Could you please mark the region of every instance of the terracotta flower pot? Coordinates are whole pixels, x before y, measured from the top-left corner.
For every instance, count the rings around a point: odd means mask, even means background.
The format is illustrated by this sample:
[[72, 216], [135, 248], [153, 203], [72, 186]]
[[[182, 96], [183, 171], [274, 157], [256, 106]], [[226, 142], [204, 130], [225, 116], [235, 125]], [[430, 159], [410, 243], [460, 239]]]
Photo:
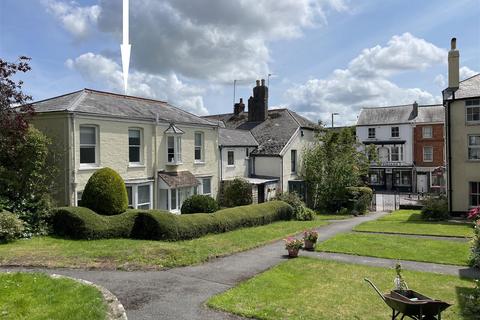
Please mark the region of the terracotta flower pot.
[[299, 249], [295, 248], [291, 249], [288, 249], [288, 253], [289, 257], [293, 258], [298, 257], [298, 255]]
[[316, 242], [315, 242], [308, 240], [304, 240], [304, 249], [306, 250], [310, 250], [310, 251], [314, 250], [314, 249]]

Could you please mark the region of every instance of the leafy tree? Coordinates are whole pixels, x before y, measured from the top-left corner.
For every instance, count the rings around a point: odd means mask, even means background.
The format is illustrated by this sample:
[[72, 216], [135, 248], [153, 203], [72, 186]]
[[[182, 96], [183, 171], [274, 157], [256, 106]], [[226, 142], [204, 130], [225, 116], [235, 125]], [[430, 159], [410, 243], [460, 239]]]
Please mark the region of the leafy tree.
[[27, 223], [27, 230], [31, 232], [41, 231], [51, 204], [50, 194], [53, 185], [55, 170], [53, 165], [53, 156], [49, 149], [52, 141], [36, 129], [29, 125], [29, 121], [33, 113], [33, 107], [28, 103], [32, 98], [22, 92], [23, 81], [14, 81], [14, 76], [19, 72], [25, 73], [30, 70], [27, 57], [20, 57], [16, 63], [9, 63], [0, 58], [0, 190], [0, 206], [16, 214]]
[[[366, 153], [357, 142], [356, 138], [351, 129], [346, 128], [340, 131], [324, 130], [317, 135], [317, 139], [314, 145], [304, 151], [304, 159], [302, 173], [308, 185], [311, 195], [310, 199], [311, 201], [310, 206], [315, 209], [324, 210], [335, 211], [343, 207], [348, 199], [347, 187], [358, 186], [364, 185], [364, 179], [367, 175], [369, 167], [370, 161], [375, 159], [375, 152], [373, 146], [367, 147]], [[368, 158], [366, 154], [370, 154], [371, 159]]]
[[228, 207], [244, 206], [252, 203], [252, 188], [250, 184], [246, 180], [239, 178], [235, 178], [234, 180], [228, 181], [224, 181], [222, 198], [221, 202], [223, 206]]

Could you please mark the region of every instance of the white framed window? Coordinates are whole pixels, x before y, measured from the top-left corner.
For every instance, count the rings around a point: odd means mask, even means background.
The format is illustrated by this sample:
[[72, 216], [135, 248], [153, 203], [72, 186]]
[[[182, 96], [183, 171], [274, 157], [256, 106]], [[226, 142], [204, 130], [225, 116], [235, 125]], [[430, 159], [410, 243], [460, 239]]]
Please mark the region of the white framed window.
[[476, 181], [478, 182], [469, 182], [469, 206], [473, 207], [478, 206], [480, 206], [480, 182]]
[[391, 147], [390, 157], [390, 161], [401, 161], [402, 159], [402, 155], [401, 148], [403, 151], [403, 147], [396, 146], [392, 146], [394, 147]]
[[480, 100], [476, 99], [477, 100], [467, 100], [465, 101], [466, 111], [466, 121], [469, 122], [480, 122]]
[[399, 133], [399, 128], [398, 126], [396, 127], [391, 127], [391, 137], [395, 137], [395, 138], [400, 136]]
[[227, 153], [227, 165], [230, 166], [234, 166], [235, 164], [235, 158], [234, 151], [232, 150], [228, 150]]
[[80, 206], [81, 204], [82, 197], [83, 193], [83, 189], [82, 191], [78, 191], [77, 194], [77, 206]]
[[134, 164], [141, 164], [143, 161], [143, 133], [141, 129], [137, 128], [132, 128], [128, 130], [129, 148], [129, 163]]
[[468, 135], [468, 160], [480, 160], [480, 135]]
[[431, 186], [434, 187], [441, 187], [445, 186], [445, 177], [442, 175], [434, 174], [434, 172], [430, 172], [430, 176]]
[[432, 162], [433, 160], [433, 147], [431, 146], [424, 146], [423, 149], [423, 161], [426, 162]]
[[172, 164], [181, 164], [182, 162], [181, 145], [181, 136], [175, 135], [170, 135], [168, 136], [167, 137], [167, 163]]
[[291, 172], [294, 173], [297, 171], [297, 150], [291, 150]]
[[201, 185], [194, 187], [194, 194], [200, 194], [207, 195], [211, 195], [212, 191], [211, 186], [211, 177], [203, 177], [198, 179]]
[[88, 125], [80, 125], [80, 166], [98, 166], [99, 162], [98, 151], [98, 130], [96, 126]]
[[194, 137], [194, 161], [198, 163], [204, 162], [204, 150], [203, 152], [204, 144], [204, 134], [201, 132], [195, 132]]
[[169, 206], [168, 210], [172, 212], [179, 212], [184, 201], [191, 196], [194, 192], [193, 187], [184, 187], [180, 188], [170, 189], [168, 190], [169, 198]]
[[153, 209], [153, 183], [143, 183], [141, 184], [130, 184], [126, 185], [128, 200], [128, 207], [134, 209]]
[[376, 134], [376, 132], [375, 128], [368, 128], [368, 138], [372, 139], [375, 138]]
[[428, 139], [432, 138], [433, 134], [433, 130], [431, 126], [424, 126], [426, 127], [422, 127], [422, 138], [427, 139]]

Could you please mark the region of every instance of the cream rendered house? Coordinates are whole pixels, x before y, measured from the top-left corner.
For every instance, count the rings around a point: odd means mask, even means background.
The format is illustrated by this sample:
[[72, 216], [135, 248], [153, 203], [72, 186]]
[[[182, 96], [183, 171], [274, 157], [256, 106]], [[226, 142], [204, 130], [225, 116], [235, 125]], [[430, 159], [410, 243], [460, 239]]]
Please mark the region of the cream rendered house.
[[459, 52], [456, 48], [456, 39], [452, 38], [451, 49], [448, 56], [448, 69], [449, 87], [443, 91], [443, 99], [446, 110], [446, 142], [447, 182], [447, 189], [449, 201], [449, 211], [454, 214], [460, 214], [464, 213], [474, 206], [480, 206], [480, 74], [459, 82]]
[[165, 102], [86, 89], [76, 92], [34, 103], [36, 114], [33, 121], [34, 125], [53, 139], [61, 157], [58, 181], [58, 191], [55, 197], [59, 205], [77, 205], [87, 181], [96, 170], [103, 167], [109, 167], [117, 171], [126, 183], [131, 208], [158, 208], [178, 213], [184, 200], [194, 193], [206, 194], [216, 197], [219, 182], [218, 169], [219, 154], [218, 141], [218, 127], [210, 122], [173, 106]]

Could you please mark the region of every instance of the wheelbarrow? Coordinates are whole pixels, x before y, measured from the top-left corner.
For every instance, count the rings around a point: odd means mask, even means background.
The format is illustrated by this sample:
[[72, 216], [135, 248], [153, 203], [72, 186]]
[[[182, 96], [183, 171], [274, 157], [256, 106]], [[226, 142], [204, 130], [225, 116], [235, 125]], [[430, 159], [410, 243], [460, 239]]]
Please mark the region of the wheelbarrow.
[[398, 318], [402, 320], [406, 317], [416, 320], [441, 320], [441, 312], [442, 312], [452, 305], [440, 300], [432, 299], [412, 290], [393, 290], [388, 294], [382, 294], [379, 290], [368, 278], [363, 279], [370, 284], [382, 299], [392, 310], [392, 315], [391, 320], [394, 320]]

